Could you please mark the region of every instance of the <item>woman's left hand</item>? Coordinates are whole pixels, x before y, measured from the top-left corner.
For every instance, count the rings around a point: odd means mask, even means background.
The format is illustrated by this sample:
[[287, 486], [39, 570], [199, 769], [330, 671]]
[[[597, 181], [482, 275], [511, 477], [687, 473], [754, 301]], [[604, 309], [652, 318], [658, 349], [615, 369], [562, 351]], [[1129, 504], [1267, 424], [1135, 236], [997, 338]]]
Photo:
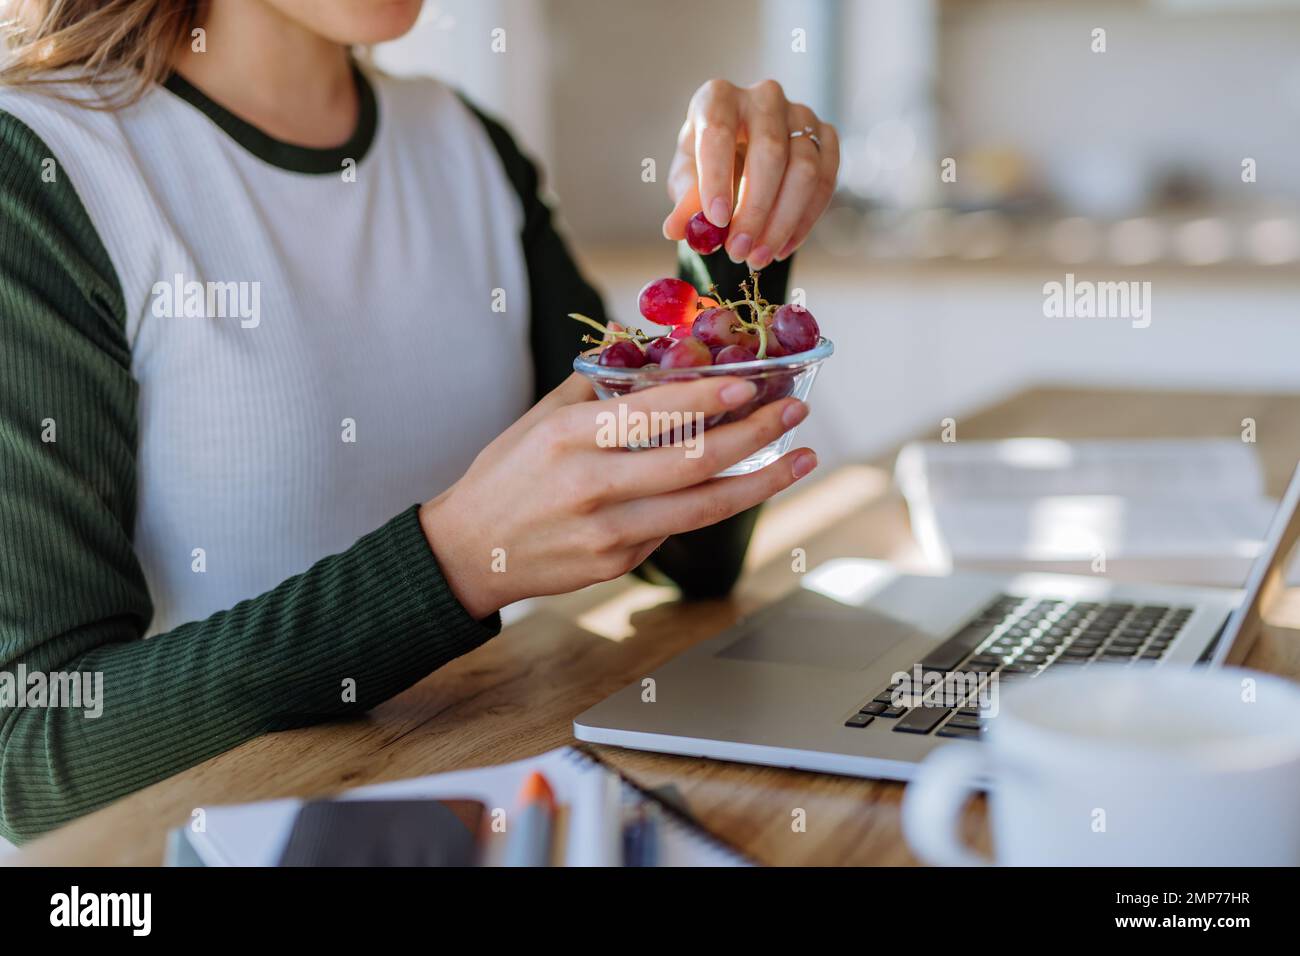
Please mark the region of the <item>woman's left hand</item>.
[[[668, 178], [668, 192], [675, 206], [663, 225], [664, 236], [674, 240], [683, 238], [689, 218], [701, 211], [717, 226], [731, 225], [725, 248], [733, 262], [745, 261], [756, 271], [788, 256], [801, 244], [828, 204], [834, 189], [839, 162], [839, 142], [835, 127], [820, 120], [808, 106], [789, 102], [780, 84], [770, 79], [744, 89], [717, 78], [703, 85], [692, 97]], [[733, 205], [737, 159], [742, 150], [744, 158], [737, 202]]]

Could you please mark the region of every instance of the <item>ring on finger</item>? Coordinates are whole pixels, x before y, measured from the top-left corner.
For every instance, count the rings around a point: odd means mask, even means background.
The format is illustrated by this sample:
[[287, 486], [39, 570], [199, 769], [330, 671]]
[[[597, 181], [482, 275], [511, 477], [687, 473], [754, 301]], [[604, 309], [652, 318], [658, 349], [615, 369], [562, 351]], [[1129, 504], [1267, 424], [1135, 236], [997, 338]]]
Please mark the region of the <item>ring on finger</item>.
[[802, 137], [807, 137], [820, 152], [822, 148], [821, 141], [812, 126], [805, 126], [803, 129], [791, 131], [789, 135], [790, 140]]

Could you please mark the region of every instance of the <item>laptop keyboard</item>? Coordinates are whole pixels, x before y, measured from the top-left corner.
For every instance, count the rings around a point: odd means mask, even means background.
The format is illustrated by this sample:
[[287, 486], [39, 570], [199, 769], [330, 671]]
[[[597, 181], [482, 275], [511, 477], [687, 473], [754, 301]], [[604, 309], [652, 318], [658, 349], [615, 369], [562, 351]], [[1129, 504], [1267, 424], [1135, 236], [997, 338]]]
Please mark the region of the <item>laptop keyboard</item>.
[[846, 721], [845, 727], [862, 728], [881, 718], [892, 722], [894, 732], [979, 740], [987, 722], [978, 707], [974, 683], [994, 674], [1000, 684], [1028, 680], [1049, 669], [1084, 667], [1096, 662], [1137, 667], [1153, 665], [1162, 658], [1192, 614], [1193, 608], [1148, 604], [1037, 600], [1003, 594], [962, 626], [952, 637], [932, 650], [916, 665], [924, 673], [942, 672], [946, 677], [916, 700], [903, 695], [895, 702], [897, 684], [883, 689]]

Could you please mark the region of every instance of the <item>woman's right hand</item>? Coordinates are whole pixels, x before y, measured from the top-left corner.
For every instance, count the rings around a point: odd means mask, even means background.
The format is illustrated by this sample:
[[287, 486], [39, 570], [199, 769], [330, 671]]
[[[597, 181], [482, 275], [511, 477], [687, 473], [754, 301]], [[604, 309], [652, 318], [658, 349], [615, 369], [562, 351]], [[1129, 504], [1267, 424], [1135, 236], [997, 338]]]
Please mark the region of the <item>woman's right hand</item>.
[[699, 454], [692, 458], [683, 445], [667, 445], [630, 453], [620, 447], [601, 447], [602, 412], [619, 415], [619, 405], [626, 405], [629, 419], [642, 412], [654, 423], [656, 413], [715, 416], [745, 404], [754, 397], [754, 384], [730, 376], [668, 384], [597, 402], [588, 382], [575, 373], [484, 449], [460, 480], [420, 508], [420, 523], [453, 593], [470, 614], [481, 619], [509, 603], [528, 597], [565, 592], [622, 575], [644, 561], [667, 536], [710, 525], [756, 505], [814, 470], [817, 456], [808, 448], [797, 449], [756, 473], [720, 479], [711, 477], [767, 444], [803, 420], [808, 408], [798, 399], [783, 399], [761, 407], [743, 420], [712, 428], [695, 438]]

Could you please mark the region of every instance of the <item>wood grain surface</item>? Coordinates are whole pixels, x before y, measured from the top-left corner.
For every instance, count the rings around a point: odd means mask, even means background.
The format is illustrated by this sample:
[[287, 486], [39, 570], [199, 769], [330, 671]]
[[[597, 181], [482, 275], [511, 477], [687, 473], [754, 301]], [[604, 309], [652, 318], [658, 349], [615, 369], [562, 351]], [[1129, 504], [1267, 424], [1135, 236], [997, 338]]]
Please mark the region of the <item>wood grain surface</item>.
[[[160, 863], [167, 829], [187, 822], [195, 808], [287, 796], [320, 797], [354, 786], [523, 758], [571, 742], [574, 715], [799, 583], [790, 566], [791, 548], [805, 548], [808, 568], [833, 557], [860, 556], [895, 560], [905, 567], [923, 569], [902, 502], [890, 484], [891, 455], [815, 477], [768, 508], [759, 524], [742, 584], [731, 599], [683, 605], [671, 591], [626, 579], [537, 603], [532, 611], [482, 648], [454, 662], [361, 719], [265, 736], [117, 802], [27, 845], [10, 864], [115, 865]], [[766, 864], [907, 864], [915, 862], [902, 840], [899, 822], [900, 784], [601, 748], [599, 756], [645, 786], [676, 785], [692, 813], [710, 830]], [[1270, 494], [1279, 495], [1300, 454], [1300, 396], [1033, 389], [958, 420], [959, 440], [1030, 435], [1066, 438], [1106, 437], [1240, 436], [1242, 418], [1254, 418]], [[1300, 680], [1300, 592], [1291, 592], [1281, 612], [1273, 616], [1247, 664]], [[978, 844], [986, 841], [978, 806], [967, 816], [970, 835]], [[806, 812], [807, 832], [793, 832], [791, 821], [795, 808]]]

